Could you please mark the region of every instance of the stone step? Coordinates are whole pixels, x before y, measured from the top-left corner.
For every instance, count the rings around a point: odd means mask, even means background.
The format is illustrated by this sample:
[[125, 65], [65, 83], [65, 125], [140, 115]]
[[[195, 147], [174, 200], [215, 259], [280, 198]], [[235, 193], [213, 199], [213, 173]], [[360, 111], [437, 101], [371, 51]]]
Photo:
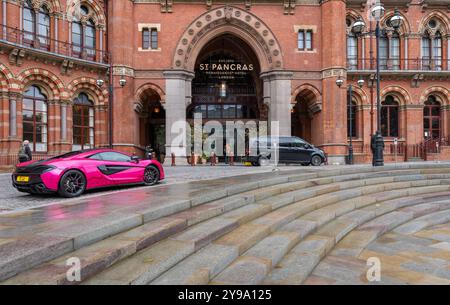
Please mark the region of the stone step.
[[[261, 274], [262, 270], [270, 271], [272, 265], [275, 265], [290, 249], [294, 245], [304, 236], [301, 233], [305, 234], [305, 225], [301, 226], [297, 232], [284, 232], [290, 226], [286, 225], [281, 230], [274, 233], [263, 239], [250, 249], [228, 268], [234, 271], [225, 271], [212, 283], [221, 284], [241, 284], [246, 283], [249, 279], [244, 276], [236, 276], [235, 272], [240, 273], [245, 270], [251, 273], [250, 270], [254, 269], [255, 274]], [[255, 237], [261, 237], [268, 233], [267, 226], [273, 231], [284, 223], [291, 221], [295, 217], [295, 213], [289, 214], [289, 211], [282, 211], [291, 207], [289, 206], [270, 213], [258, 218], [249, 224], [265, 225], [263, 228], [254, 228], [250, 226], [243, 226], [241, 230], [237, 230], [229, 233], [213, 244], [226, 242], [226, 244], [238, 247], [240, 255], [249, 245], [255, 244]], [[355, 221], [347, 220], [347, 224], [342, 220], [338, 224], [341, 226], [346, 225], [345, 232], [337, 233], [340, 234], [339, 239], [359, 224]], [[310, 230], [316, 226], [316, 222], [298, 220], [309, 225]], [[166, 282], [170, 282], [169, 275], [163, 274], [159, 280], [165, 279]], [[173, 270], [183, 269], [184, 262], [180, 262]], [[258, 277], [251, 277], [251, 281], [247, 284], [253, 284]], [[175, 274], [176, 272], [171, 270], [169, 274]], [[341, 232], [336, 230], [330, 230], [330, 232]], [[273, 247], [269, 247], [270, 244], [279, 246]], [[336, 239], [336, 236], [330, 236], [330, 238]], [[185, 275], [191, 279], [192, 275]], [[334, 211], [335, 216], [340, 214]], [[342, 210], [340, 213], [346, 212], [346, 210]], [[295, 225], [292, 228], [298, 229]], [[256, 257], [256, 261], [251, 258]], [[236, 278], [236, 282], [231, 281]], [[371, 216], [375, 217], [375, 213]]]
[[[307, 248], [312, 243], [307, 239], [299, 243], [272, 271], [263, 283], [268, 284], [299, 284], [303, 282], [323, 257], [324, 254], [322, 250], [329, 254], [331, 249], [330, 244], [334, 245], [342, 241], [345, 245], [353, 246], [359, 249], [358, 253], [372, 241], [388, 230], [408, 221], [415, 217], [414, 213], [407, 210], [401, 211], [392, 211], [379, 217], [374, 213], [368, 214], [368, 212], [355, 214], [357, 212], [362, 212], [362, 210], [354, 210], [352, 218], [348, 213], [341, 216], [330, 222], [316, 231], [313, 236], [315, 244], [320, 243], [316, 240], [322, 241], [322, 245], [319, 252], [316, 248], [302, 252], [305, 257], [301, 258], [296, 257], [298, 254], [297, 247], [302, 249]], [[355, 236], [349, 242], [345, 242], [347, 234]], [[410, 198], [402, 198], [406, 205]], [[338, 250], [334, 254], [346, 254]], [[422, 199], [422, 202], [426, 202], [431, 199]], [[429, 203], [424, 203], [420, 205], [429, 205]], [[446, 196], [450, 196], [449, 192]], [[325, 239], [327, 243], [323, 242]], [[303, 217], [298, 219], [304, 219]], [[357, 230], [351, 231], [357, 228]]]
[[[369, 183], [380, 183], [389, 181], [377, 175], [386, 174], [390, 176], [392, 172], [356, 169], [347, 170], [336, 170], [302, 174], [291, 174], [264, 180], [257, 183], [248, 183], [235, 188], [229, 187], [222, 190], [213, 191], [206, 194], [196, 193], [188, 200], [180, 200], [173, 203], [157, 204], [147, 208], [125, 209], [118, 209], [118, 213], [123, 213], [123, 218], [116, 219], [119, 214], [106, 215], [115, 219], [111, 222], [107, 217], [103, 223], [99, 219], [94, 222], [86, 220], [86, 225], [68, 226], [62, 224], [45, 232], [44, 236], [53, 240], [56, 244], [48, 246], [43, 243], [39, 245], [30, 243], [31, 248], [26, 257], [15, 257], [2, 261], [3, 265], [0, 268], [0, 279], [9, 277], [20, 272], [51, 260], [50, 265], [55, 264], [59, 266], [65, 254], [79, 249], [81, 258], [84, 252], [94, 251], [94, 243], [92, 249], [88, 248], [91, 244], [105, 239], [103, 251], [104, 255], [100, 255], [87, 264], [83, 274], [88, 277], [115, 263], [156, 242], [166, 237], [164, 231], [148, 232], [139, 227], [154, 221], [159, 221], [161, 217], [173, 217], [182, 221], [173, 227], [169, 226], [167, 236], [183, 230], [185, 226], [191, 226], [251, 204], [255, 201], [255, 196], [262, 191], [270, 189], [266, 195], [281, 192], [309, 185], [308, 189], [298, 191], [305, 193], [311, 188], [318, 187], [317, 192], [324, 192], [336, 190], [335, 186], [329, 186], [325, 184], [338, 180], [345, 181], [359, 178], [363, 175], [371, 176]], [[235, 237], [228, 240], [224, 238], [225, 244], [235, 245], [241, 253], [266, 236], [274, 229], [293, 219], [293, 215], [310, 211], [302, 207], [299, 211], [294, 205], [291, 212], [282, 211], [283, 216], [278, 219], [268, 220], [267, 224], [252, 224], [263, 228], [255, 231], [256, 237], [249, 235], [242, 241]], [[107, 237], [135, 229], [144, 231], [143, 236], [139, 237], [134, 236], [135, 240], [129, 242], [130, 246], [109, 247]], [[419, 166], [417, 170], [408, 168], [394, 172], [410, 173], [412, 181], [420, 178], [421, 173], [426, 171]], [[237, 224], [243, 224], [257, 217], [261, 217], [270, 210], [266, 207], [246, 219], [235, 220]], [[435, 168], [427, 178], [446, 177], [446, 172], [450, 172], [449, 168]], [[190, 241], [196, 251], [216, 238], [212, 235], [211, 239], [199, 240], [195, 242]], [[49, 282], [56, 283], [61, 281], [61, 270], [48, 275]], [[345, 187], [350, 188], [361, 184], [349, 181]], [[260, 196], [258, 204], [264, 207], [264, 196]], [[334, 172], [341, 175], [336, 177], [326, 177]], [[10, 244], [8, 248], [2, 247], [9, 252], [15, 246]], [[119, 259], [115, 260], [108, 257], [118, 254]], [[278, 209], [278, 204], [271, 205], [271, 210]], [[400, 181], [407, 180], [407, 177], [397, 176]], [[312, 179], [314, 181], [306, 183], [301, 179]], [[343, 193], [338, 199], [346, 198]], [[32, 272], [41, 272], [38, 268]], [[128, 251], [121, 251], [124, 247]], [[61, 257], [61, 261], [54, 260]], [[247, 193], [252, 192], [253, 196]]]

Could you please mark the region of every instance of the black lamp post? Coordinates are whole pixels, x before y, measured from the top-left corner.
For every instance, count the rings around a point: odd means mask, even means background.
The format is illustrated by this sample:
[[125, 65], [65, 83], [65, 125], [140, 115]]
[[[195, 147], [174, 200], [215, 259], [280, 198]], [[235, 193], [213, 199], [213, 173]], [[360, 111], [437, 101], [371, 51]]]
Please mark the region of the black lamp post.
[[[353, 88], [352, 84], [349, 84], [347, 88], [349, 89], [347, 89], [349, 93], [349, 99], [347, 102], [349, 121], [349, 130], [350, 138], [348, 150], [348, 162], [351, 166], [353, 163], [353, 147], [352, 143], [353, 133], [353, 109], [352, 104]], [[344, 81], [342, 79], [340, 75], [339, 77], [336, 81], [336, 83], [339, 88], [343, 85]], [[364, 84], [364, 80], [360, 78], [357, 82], [359, 88], [362, 88]]]
[[[380, 21], [385, 12], [385, 8], [381, 3], [377, 3], [370, 10], [372, 16], [376, 21], [375, 38], [376, 36], [376, 72], [377, 94], [377, 129], [371, 140], [371, 145], [373, 156], [373, 166], [384, 166], [384, 161], [383, 153], [384, 147], [384, 141], [381, 132], [381, 109], [380, 86], [380, 50], [379, 46], [380, 34]], [[403, 18], [396, 8], [394, 15], [389, 20], [388, 25], [396, 29], [400, 27], [403, 21]], [[372, 34], [372, 32], [363, 33], [365, 26], [364, 21], [360, 18], [353, 24], [352, 31], [357, 35]]]
[[[108, 121], [109, 119], [108, 128], [108, 144], [109, 148], [113, 149], [113, 110], [114, 94], [113, 77], [112, 73], [112, 69], [111, 66], [108, 70], [109, 77], [108, 88]], [[122, 76], [119, 80], [119, 84], [121, 88], [125, 87], [127, 80], [123, 77]], [[98, 79], [97, 82], [97, 86], [101, 88], [104, 84], [106, 82], [102, 79]]]

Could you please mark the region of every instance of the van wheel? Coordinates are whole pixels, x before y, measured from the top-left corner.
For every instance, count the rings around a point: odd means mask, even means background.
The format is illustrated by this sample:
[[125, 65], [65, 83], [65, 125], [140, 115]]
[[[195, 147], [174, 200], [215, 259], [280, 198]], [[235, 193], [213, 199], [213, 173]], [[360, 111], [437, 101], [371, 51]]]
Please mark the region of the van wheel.
[[322, 163], [323, 162], [322, 159], [319, 155], [314, 155], [311, 159], [311, 165], [316, 166], [320, 166]]

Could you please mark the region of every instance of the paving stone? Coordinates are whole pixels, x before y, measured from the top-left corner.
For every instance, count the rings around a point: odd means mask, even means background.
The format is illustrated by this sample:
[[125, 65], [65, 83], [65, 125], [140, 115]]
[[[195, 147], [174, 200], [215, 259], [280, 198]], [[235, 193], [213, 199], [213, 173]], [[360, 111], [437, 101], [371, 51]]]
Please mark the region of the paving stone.
[[243, 254], [243, 256], [256, 257], [264, 259], [271, 261], [272, 266], [276, 265], [296, 243], [300, 240], [298, 234], [294, 233], [282, 232], [276, 232], [265, 238], [252, 247]]
[[263, 284], [268, 285], [288, 285], [286, 284], [295, 285], [302, 284], [315, 267], [320, 261], [321, 257], [315, 253], [304, 253], [301, 255], [291, 252], [276, 266], [272, 270], [263, 281]]
[[111, 240], [118, 240], [133, 241], [137, 250], [138, 251], [151, 245], [165, 238], [181, 231], [187, 228], [187, 224], [186, 220], [168, 217], [167, 217], [156, 220], [115, 236], [111, 237]]
[[352, 230], [357, 227], [358, 223], [350, 220], [336, 220], [327, 224], [318, 230], [315, 234], [317, 235], [330, 237], [334, 238], [336, 243], [339, 241]]
[[190, 226], [220, 215], [224, 213], [224, 208], [223, 204], [217, 203], [206, 203], [208, 204], [203, 204], [179, 213], [178, 213], [172, 217], [183, 219], [187, 221], [188, 226]]
[[270, 230], [269, 226], [254, 224], [245, 224], [230, 232], [223, 236], [214, 242], [214, 244], [233, 246], [236, 246], [239, 250], [239, 254], [241, 254], [265, 237], [269, 234]]
[[410, 206], [403, 208], [400, 211], [412, 213], [414, 218], [415, 218], [438, 211], [440, 206], [433, 203], [426, 203], [424, 204]]
[[238, 224], [235, 220], [222, 218], [215, 218], [196, 225], [183, 232], [172, 237], [172, 239], [180, 241], [190, 242], [194, 244], [195, 250], [197, 250], [203, 247], [214, 240], [238, 227]]
[[391, 230], [399, 225], [408, 221], [412, 219], [413, 217], [412, 213], [408, 213], [404, 212], [395, 211], [390, 213], [389, 213], [379, 217], [365, 224], [360, 227], [361, 230], [374, 230], [372, 229], [378, 230], [380, 235], [386, 232]]
[[209, 245], [185, 259], [153, 281], [151, 284], [158, 285], [189, 285], [193, 284], [200, 285], [205, 285], [209, 283], [209, 281], [230, 264], [238, 257], [238, 250], [236, 247], [212, 244]]
[[357, 229], [359, 230], [354, 230], [344, 237], [335, 247], [333, 251], [336, 254], [349, 255], [358, 256], [368, 244], [374, 240], [378, 237], [378, 231], [374, 230], [361, 230]]
[[227, 188], [227, 194], [228, 196], [233, 195], [247, 191], [258, 189], [259, 185], [259, 183], [257, 180], [256, 182], [252, 182], [239, 184], [234, 185], [231, 187]]
[[297, 217], [298, 213], [297, 211], [290, 209], [279, 209], [264, 215], [256, 219], [251, 222], [253, 224], [259, 225], [263, 225], [269, 227], [271, 231], [275, 231], [276, 230], [281, 226], [293, 220]]
[[220, 217], [227, 218], [228, 218], [236, 220], [239, 224], [243, 224], [248, 222], [254, 219], [270, 212], [272, 209], [270, 205], [268, 205], [256, 203], [257, 204], [250, 204], [224, 214]]
[[316, 235], [309, 235], [309, 236], [292, 249], [291, 252], [300, 255], [304, 255], [310, 253], [317, 255], [321, 258], [325, 256], [333, 247], [335, 244], [333, 238], [324, 236]]
[[265, 260], [251, 257], [240, 257], [233, 263], [212, 280], [211, 284], [228, 285], [253, 285], [260, 284], [264, 279], [266, 275], [270, 269], [270, 263]]
[[139, 252], [131, 257], [124, 260], [116, 264], [110, 268], [96, 275], [83, 283], [85, 284], [120, 284], [124, 285], [135, 284], [147, 284], [185, 258], [194, 252], [194, 244], [192, 243], [168, 239], [160, 242], [149, 248]]
[[272, 209], [276, 209], [290, 204], [294, 202], [294, 198], [293, 194], [289, 193], [285, 194], [283, 194], [268, 198], [262, 200], [257, 202], [257, 203], [267, 205], [271, 205]]
[[142, 224], [142, 217], [138, 215], [117, 214], [113, 213], [104, 217], [95, 218], [79, 219], [74, 220], [68, 225], [62, 223], [51, 230], [40, 233], [40, 235], [52, 237], [56, 236], [73, 239], [75, 250], [101, 240], [113, 235], [132, 229]]
[[316, 222], [299, 219], [297, 219], [279, 228], [278, 231], [283, 232], [285, 231], [290, 232], [294, 232], [298, 235], [300, 239], [302, 239], [316, 229], [317, 225]]
[[300, 218], [303, 220], [312, 221], [316, 223], [317, 223], [318, 227], [322, 226], [326, 223], [334, 219], [335, 217], [335, 212], [332, 210], [327, 210], [319, 209], [321, 210], [316, 210], [305, 215]]
[[373, 211], [355, 210], [340, 216], [336, 219], [341, 220], [350, 220], [357, 223], [358, 226], [362, 224], [375, 217], [375, 212]]
[[[190, 200], [181, 200], [173, 202], [160, 202], [162, 203], [157, 205], [151, 204], [148, 206], [143, 207], [139, 207], [139, 209], [134, 209], [134, 212], [142, 215], [144, 223], [157, 219], [171, 215], [190, 208], [191, 204]], [[123, 211], [127, 211], [130, 209], [126, 209]]]

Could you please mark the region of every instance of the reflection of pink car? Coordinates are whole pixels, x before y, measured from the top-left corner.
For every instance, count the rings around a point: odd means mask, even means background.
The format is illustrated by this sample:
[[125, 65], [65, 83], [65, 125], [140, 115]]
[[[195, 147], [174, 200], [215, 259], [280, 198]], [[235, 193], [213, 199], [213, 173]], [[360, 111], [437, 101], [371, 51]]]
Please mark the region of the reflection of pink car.
[[91, 149], [93, 150], [74, 151], [42, 161], [32, 161], [18, 164], [15, 171], [12, 176], [13, 186], [20, 191], [34, 194], [57, 193], [64, 197], [75, 197], [81, 195], [85, 190], [117, 185], [132, 184], [136, 184], [153, 185], [164, 178], [164, 171], [160, 163], [154, 160], [141, 160], [136, 157], [127, 155], [120, 152], [108, 149]]

